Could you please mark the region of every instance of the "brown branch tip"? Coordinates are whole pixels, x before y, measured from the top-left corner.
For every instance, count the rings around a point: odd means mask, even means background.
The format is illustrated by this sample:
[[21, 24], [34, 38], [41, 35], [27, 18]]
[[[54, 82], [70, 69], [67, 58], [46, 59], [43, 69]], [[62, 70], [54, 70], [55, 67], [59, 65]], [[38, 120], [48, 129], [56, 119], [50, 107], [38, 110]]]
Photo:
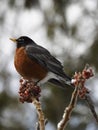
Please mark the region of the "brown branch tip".
[[[79, 96], [81, 99], [85, 99], [85, 95], [88, 94], [90, 92], [89, 89], [86, 88], [85, 83], [90, 78], [94, 76], [93, 69], [87, 64], [83, 70], [82, 72], [79, 72], [77, 73], [76, 71], [74, 76], [73, 76], [72, 83], [76, 88], [78, 85], [81, 86], [79, 87]], [[80, 85], [79, 85], [80, 84]]]

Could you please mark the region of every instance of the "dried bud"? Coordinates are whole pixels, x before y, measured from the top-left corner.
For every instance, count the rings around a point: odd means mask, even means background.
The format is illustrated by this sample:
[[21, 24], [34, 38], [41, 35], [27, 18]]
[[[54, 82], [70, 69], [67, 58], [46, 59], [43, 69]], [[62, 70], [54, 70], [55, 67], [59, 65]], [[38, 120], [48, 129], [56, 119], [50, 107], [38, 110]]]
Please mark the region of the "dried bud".
[[20, 80], [20, 87], [19, 92], [20, 98], [20, 102], [24, 103], [25, 102], [31, 103], [35, 97], [38, 101], [39, 99], [41, 90], [39, 86], [35, 86], [33, 81], [26, 80], [22, 78]]
[[92, 69], [93, 68], [87, 68], [89, 69], [84, 69], [82, 73], [83, 77], [83, 78], [88, 79], [93, 76], [94, 76]]
[[88, 79], [94, 75], [93, 72], [92, 68], [90, 67], [88, 66], [90, 65], [86, 65], [83, 71], [81, 72], [76, 73], [75, 71], [75, 74], [72, 80], [72, 84], [76, 87], [80, 86], [78, 87], [80, 87], [79, 90], [79, 97], [83, 99], [84, 98], [85, 98], [86, 93], [89, 93], [89, 90], [85, 87], [85, 83], [87, 79]]

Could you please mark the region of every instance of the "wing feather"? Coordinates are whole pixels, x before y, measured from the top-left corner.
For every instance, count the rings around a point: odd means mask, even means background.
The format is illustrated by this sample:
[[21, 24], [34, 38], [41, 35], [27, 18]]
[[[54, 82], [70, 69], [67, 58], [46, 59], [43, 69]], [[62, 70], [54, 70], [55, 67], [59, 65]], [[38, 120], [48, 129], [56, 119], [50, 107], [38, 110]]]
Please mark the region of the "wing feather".
[[38, 45], [29, 45], [27, 46], [26, 47], [26, 52], [28, 56], [31, 60], [34, 60], [47, 70], [56, 74], [60, 76], [65, 77], [66, 75], [63, 70], [63, 67], [60, 61], [59, 61], [54, 57], [52, 56], [48, 50]]

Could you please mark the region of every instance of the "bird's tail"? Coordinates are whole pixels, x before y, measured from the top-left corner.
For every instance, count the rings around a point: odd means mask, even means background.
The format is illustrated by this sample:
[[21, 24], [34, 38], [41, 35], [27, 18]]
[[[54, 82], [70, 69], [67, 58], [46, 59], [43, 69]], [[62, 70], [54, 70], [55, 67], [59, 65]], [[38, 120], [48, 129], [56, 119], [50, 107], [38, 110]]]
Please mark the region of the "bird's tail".
[[53, 78], [49, 80], [49, 82], [61, 87], [66, 88], [67, 85], [72, 86], [71, 82], [71, 78], [67, 76], [64, 78], [63, 78], [59, 76], [58, 75], [57, 79], [56, 79]]

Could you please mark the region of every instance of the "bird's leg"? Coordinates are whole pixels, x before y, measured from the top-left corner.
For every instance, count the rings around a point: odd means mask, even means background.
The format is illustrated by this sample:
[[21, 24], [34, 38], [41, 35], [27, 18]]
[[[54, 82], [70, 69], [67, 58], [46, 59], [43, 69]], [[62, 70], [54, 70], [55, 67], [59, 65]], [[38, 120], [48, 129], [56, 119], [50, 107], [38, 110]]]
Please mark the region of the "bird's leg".
[[35, 86], [40, 86], [37, 84], [41, 81], [39, 80], [35, 82], [34, 85]]

